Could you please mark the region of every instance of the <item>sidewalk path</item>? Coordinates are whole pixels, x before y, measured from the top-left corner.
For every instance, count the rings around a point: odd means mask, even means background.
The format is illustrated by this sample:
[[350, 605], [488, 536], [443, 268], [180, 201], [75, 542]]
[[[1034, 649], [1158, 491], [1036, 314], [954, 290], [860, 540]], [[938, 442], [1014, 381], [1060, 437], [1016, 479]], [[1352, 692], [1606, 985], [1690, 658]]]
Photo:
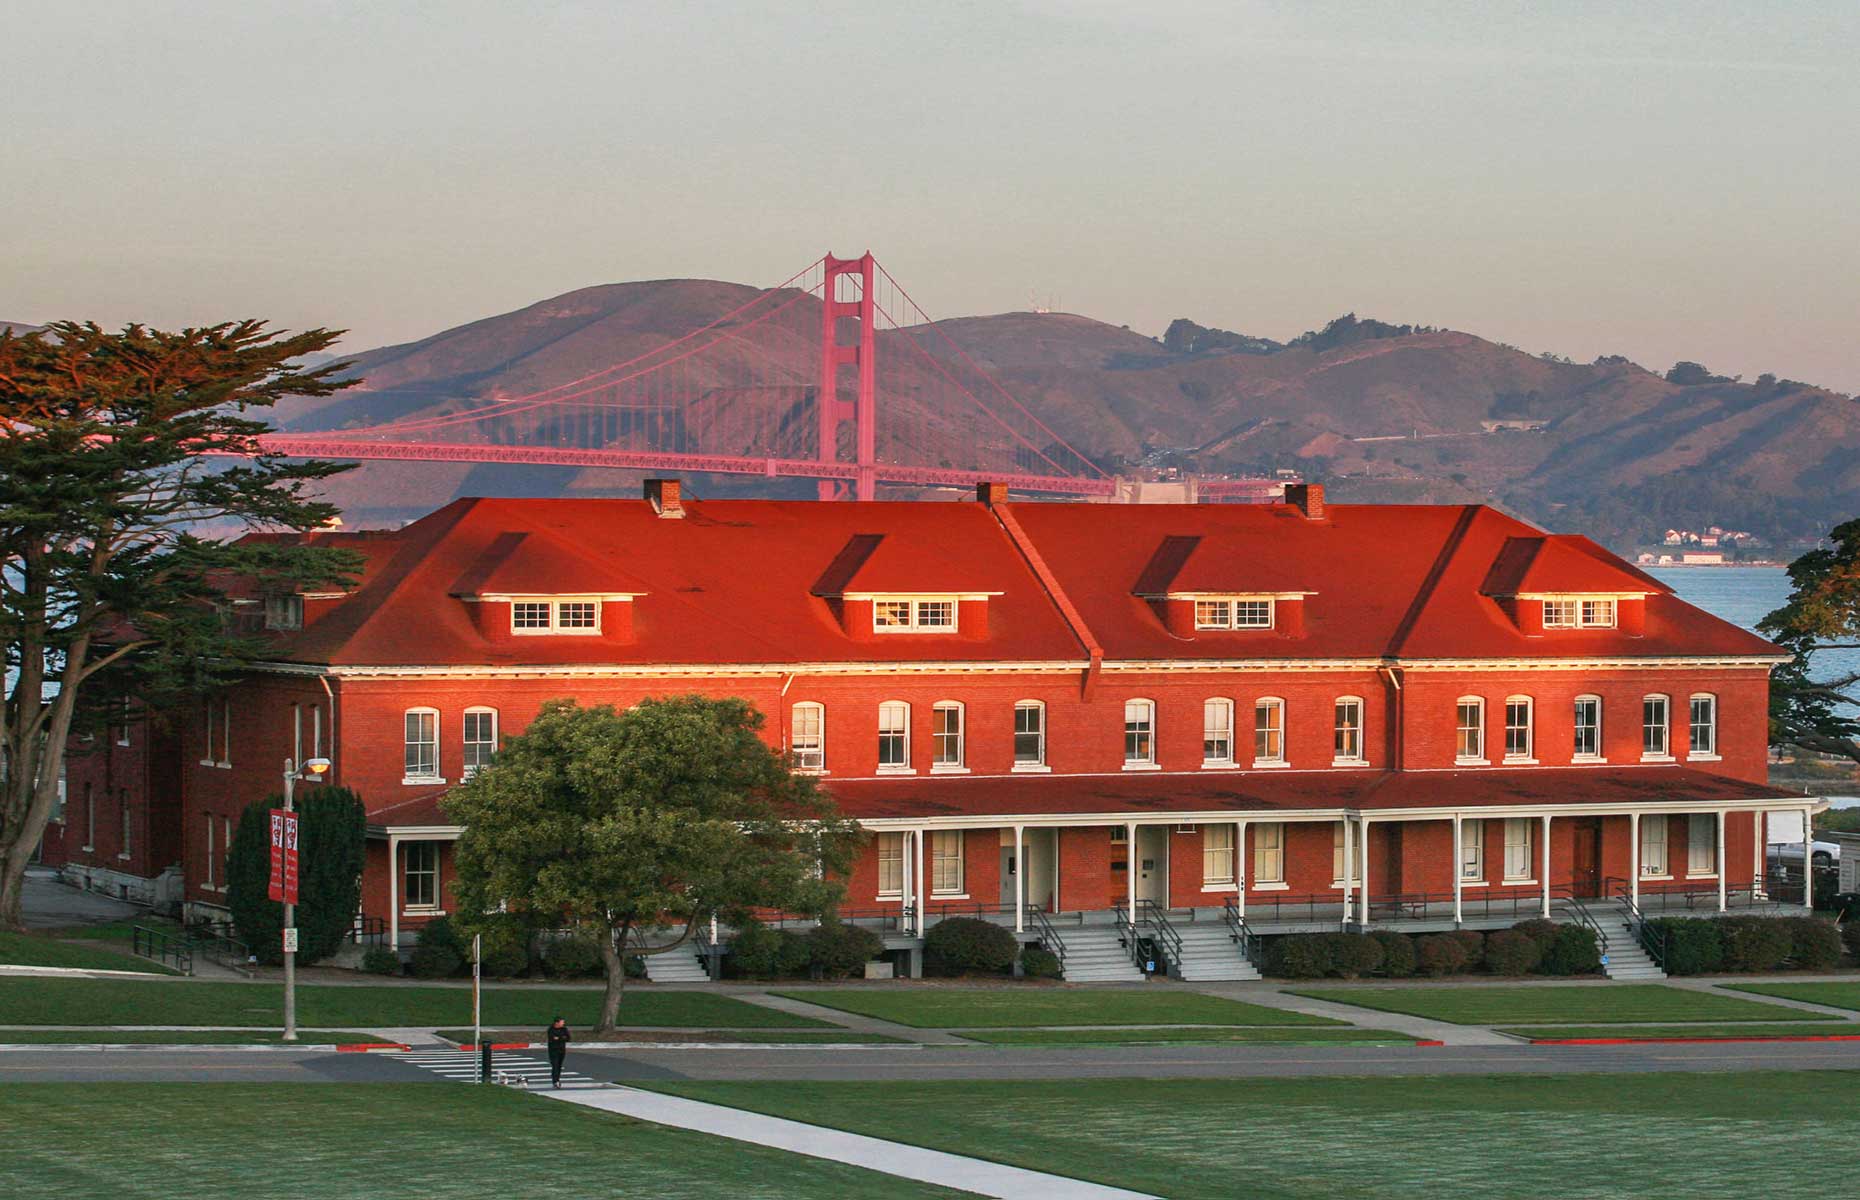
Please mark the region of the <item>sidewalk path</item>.
[[651, 1122], [728, 1138], [861, 1167], [877, 1172], [996, 1198], [1040, 1197], [1044, 1200], [1155, 1200], [1144, 1194], [725, 1107], [631, 1088], [615, 1087], [591, 1091], [537, 1093], [547, 1098], [579, 1104]]
[[896, 1037], [908, 1041], [930, 1044], [969, 1045], [974, 1044], [946, 1031], [909, 1026], [857, 1014], [784, 996], [754, 992], [736, 992], [733, 997], [755, 1005], [795, 1015], [824, 1020], [856, 1032]]
[[1517, 1040], [1496, 1033], [1487, 1027], [1457, 1024], [1404, 1014], [1387, 1012], [1298, 996], [1274, 987], [1259, 990], [1256, 986], [1247, 992], [1216, 992], [1210, 987], [1201, 990], [1311, 1015], [1339, 1019], [1358, 1026], [1391, 1030], [1423, 1040], [1437, 1041], [1450, 1046], [1515, 1045]]

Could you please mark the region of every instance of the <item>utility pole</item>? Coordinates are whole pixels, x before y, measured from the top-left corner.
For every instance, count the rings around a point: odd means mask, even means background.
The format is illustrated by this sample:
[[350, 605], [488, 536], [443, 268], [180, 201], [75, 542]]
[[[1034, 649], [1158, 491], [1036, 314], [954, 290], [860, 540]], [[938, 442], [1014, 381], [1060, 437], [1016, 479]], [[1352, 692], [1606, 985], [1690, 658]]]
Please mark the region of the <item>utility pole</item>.
[[[295, 910], [294, 893], [288, 893], [283, 905], [284, 1017], [283, 1041], [297, 1041], [295, 979], [295, 961], [297, 949], [297, 931], [295, 927]], [[331, 764], [328, 758], [313, 758], [298, 766], [293, 759], [287, 758], [284, 763], [283, 780], [283, 803], [287, 830], [292, 824], [294, 783], [301, 778], [318, 778], [329, 770]]]

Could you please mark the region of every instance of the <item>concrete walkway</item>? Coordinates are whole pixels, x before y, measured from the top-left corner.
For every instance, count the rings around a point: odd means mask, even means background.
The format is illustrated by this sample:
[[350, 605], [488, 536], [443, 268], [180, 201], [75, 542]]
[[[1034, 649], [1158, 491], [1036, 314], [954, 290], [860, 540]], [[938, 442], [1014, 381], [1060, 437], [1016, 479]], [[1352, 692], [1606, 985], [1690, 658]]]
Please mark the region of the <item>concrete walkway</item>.
[[1360, 1007], [1303, 997], [1273, 988], [1261, 990], [1257, 988], [1246, 994], [1257, 1003], [1307, 1014], [1341, 1020], [1355, 1026], [1390, 1030], [1424, 1040], [1437, 1041], [1449, 1046], [1515, 1045], [1517, 1041], [1483, 1027], [1451, 1023], [1406, 1014], [1367, 1010]]
[[997, 1198], [1039, 1197], [1043, 1200], [1156, 1200], [1146, 1194], [1115, 1188], [687, 1099], [621, 1087], [572, 1092], [540, 1091], [538, 1095], [652, 1122], [843, 1163], [894, 1176]]
[[794, 1015], [823, 1020], [856, 1032], [894, 1037], [908, 1041], [928, 1044], [969, 1045], [973, 1044], [945, 1030], [918, 1028], [815, 1004], [786, 996], [779, 996], [764, 992], [733, 992], [735, 998], [755, 1005]]
[[22, 915], [27, 928], [38, 929], [89, 925], [145, 916], [148, 909], [96, 893], [88, 892], [62, 883], [52, 868], [32, 867], [27, 870], [21, 897]]

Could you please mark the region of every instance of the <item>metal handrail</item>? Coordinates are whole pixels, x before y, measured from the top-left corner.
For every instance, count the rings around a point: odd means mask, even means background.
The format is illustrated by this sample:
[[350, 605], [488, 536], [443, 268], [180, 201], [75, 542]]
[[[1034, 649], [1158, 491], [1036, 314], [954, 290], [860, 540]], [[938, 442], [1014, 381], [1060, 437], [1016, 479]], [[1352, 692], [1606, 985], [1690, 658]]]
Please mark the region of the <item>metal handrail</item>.
[[1630, 889], [1625, 881], [1614, 880], [1621, 884], [1617, 898], [1627, 911], [1627, 924], [1629, 931], [1659, 969], [1665, 970], [1669, 935], [1667, 930], [1653, 926], [1634, 898]]
[[1066, 954], [1065, 944], [1040, 905], [1026, 905], [1026, 915], [1035, 928], [1040, 944], [1057, 958], [1063, 975], [1065, 966]]
[[1120, 901], [1113, 906], [1113, 913], [1119, 933], [1120, 942], [1125, 946], [1134, 966], [1143, 971], [1146, 963], [1140, 948], [1136, 922]]
[[1553, 900], [1564, 912], [1574, 917], [1574, 923], [1589, 930], [1597, 940], [1598, 953], [1604, 957], [1608, 954], [1609, 938], [1607, 932], [1569, 887], [1561, 885], [1552, 889]]
[[251, 950], [248, 944], [232, 935], [233, 927], [230, 922], [215, 922], [188, 929], [189, 948], [200, 956], [238, 973], [250, 975]]
[[193, 972], [193, 944], [186, 938], [173, 935], [165, 931], [138, 925], [132, 928], [132, 952], [137, 956], [150, 958], [165, 964], [171, 963], [182, 974], [192, 976]]
[[1163, 956], [1172, 974], [1180, 975], [1183, 945], [1180, 934], [1169, 920], [1165, 910], [1153, 901], [1146, 899], [1138, 901], [1138, 911], [1144, 924], [1152, 930]]
[[354, 924], [345, 932], [344, 939], [359, 944], [366, 943], [379, 946], [385, 938], [387, 931], [387, 921], [382, 917], [357, 914]]
[[1258, 961], [1263, 943], [1260, 935], [1253, 932], [1234, 897], [1227, 897], [1223, 905], [1223, 920], [1228, 925], [1231, 937], [1239, 947], [1242, 957], [1250, 961]]

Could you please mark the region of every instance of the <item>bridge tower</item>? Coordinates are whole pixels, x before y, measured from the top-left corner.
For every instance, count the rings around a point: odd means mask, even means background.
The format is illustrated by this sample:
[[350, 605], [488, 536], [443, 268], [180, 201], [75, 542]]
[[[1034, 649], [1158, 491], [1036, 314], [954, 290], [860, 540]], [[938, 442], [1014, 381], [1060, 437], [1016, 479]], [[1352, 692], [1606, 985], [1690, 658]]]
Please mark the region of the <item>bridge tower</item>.
[[[854, 424], [854, 450], [857, 473], [850, 492], [859, 501], [875, 499], [876, 399], [874, 257], [869, 251], [855, 259], [840, 259], [829, 253], [824, 257], [823, 312], [820, 376], [817, 399], [818, 421], [817, 461], [836, 464], [839, 460], [839, 428], [849, 420]], [[818, 496], [823, 500], [845, 498], [849, 490], [845, 480], [821, 479]], [[857, 367], [856, 391], [851, 402], [840, 398], [840, 369]], [[841, 319], [852, 318], [856, 323], [856, 338], [843, 345], [838, 338]]]

